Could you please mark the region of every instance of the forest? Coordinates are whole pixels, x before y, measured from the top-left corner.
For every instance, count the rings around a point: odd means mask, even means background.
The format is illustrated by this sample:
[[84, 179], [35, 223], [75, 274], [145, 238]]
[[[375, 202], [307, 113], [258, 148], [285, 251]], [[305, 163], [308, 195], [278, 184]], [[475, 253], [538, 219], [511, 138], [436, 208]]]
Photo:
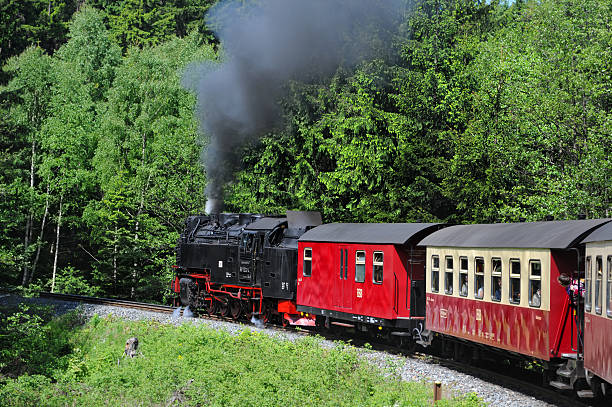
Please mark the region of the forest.
[[[226, 211], [272, 213], [299, 210], [320, 210], [325, 222], [410, 222], [487, 223], [612, 216], [612, 76], [612, 0], [519, 0], [515, 1], [424, 0], [405, 3], [393, 17], [397, 29], [388, 36], [380, 26], [354, 44], [372, 50], [351, 63], [344, 60], [323, 70], [315, 58], [314, 69], [305, 75], [276, 78], [271, 94], [278, 117], [270, 126], [252, 125], [240, 145], [231, 145], [233, 161], [220, 189]], [[198, 118], [225, 105], [201, 102], [199, 92], [186, 80], [200, 72], [193, 67], [217, 66], [232, 58], [234, 30], [248, 36], [250, 25], [218, 27], [207, 15], [233, 7], [247, 16], [267, 0], [74, 0], [0, 0], [0, 266], [2, 286], [161, 301], [167, 293], [175, 255], [174, 249], [186, 216], [204, 211], [211, 180], [220, 175], [210, 161], [214, 135]], [[254, 31], [253, 57], [278, 44], [263, 44]], [[338, 13], [350, 4], [337, 0]]]

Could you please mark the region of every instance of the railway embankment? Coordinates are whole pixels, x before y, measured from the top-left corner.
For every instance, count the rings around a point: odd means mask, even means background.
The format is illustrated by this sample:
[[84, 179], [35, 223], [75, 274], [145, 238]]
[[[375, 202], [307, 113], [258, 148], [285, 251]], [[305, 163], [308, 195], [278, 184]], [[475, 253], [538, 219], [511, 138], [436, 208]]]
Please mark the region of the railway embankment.
[[[175, 313], [146, 311], [142, 309], [39, 298], [25, 299], [7, 294], [0, 299], [0, 305], [5, 312], [26, 306], [33, 310], [40, 306], [51, 307], [55, 315], [63, 316], [63, 327], [56, 323], [54, 330], [64, 333], [50, 338], [56, 343], [65, 341], [57, 364], [45, 374], [24, 375], [20, 380], [3, 375], [0, 393], [9, 405], [34, 405], [44, 399], [47, 405], [59, 405], [72, 399], [78, 405], [102, 404], [110, 398], [120, 404], [140, 403], [146, 405], [223, 405], [240, 403], [270, 405], [429, 405], [432, 395], [432, 382], [441, 381], [444, 391], [443, 405], [477, 406], [482, 404], [512, 406], [546, 406], [555, 405], [526, 392], [448, 367], [427, 356], [409, 357], [312, 336], [304, 331], [293, 331], [269, 327], [261, 328], [229, 321], [179, 317]], [[124, 356], [125, 341], [136, 336], [139, 341], [137, 357], [131, 359]]]

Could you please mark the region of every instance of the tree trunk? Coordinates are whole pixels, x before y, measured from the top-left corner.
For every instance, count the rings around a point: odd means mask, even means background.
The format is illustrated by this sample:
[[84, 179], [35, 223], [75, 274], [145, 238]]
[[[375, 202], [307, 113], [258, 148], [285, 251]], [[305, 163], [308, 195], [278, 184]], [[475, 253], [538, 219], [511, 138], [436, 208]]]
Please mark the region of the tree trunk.
[[49, 203], [49, 184], [47, 184], [47, 188], [45, 209], [41, 225], [40, 233], [37, 242], [37, 250], [35, 258], [33, 263], [31, 272], [29, 275], [29, 279], [26, 283], [28, 286], [32, 280], [36, 270], [37, 264], [39, 260], [42, 244], [44, 230], [46, 223], [46, 219], [48, 215]]
[[[143, 209], [144, 205], [144, 196], [146, 189], [148, 189], [151, 178], [151, 174], [150, 172], [147, 181], [143, 186], [141, 190], [140, 202], [138, 210], [136, 215], [135, 232], [135, 245], [138, 246], [139, 236], [139, 219]], [[138, 261], [137, 257], [134, 257], [133, 269], [132, 274], [131, 299], [135, 297], [135, 289], [137, 281], [138, 275]], [[146, 134], [142, 132], [141, 164], [143, 166], [145, 165], [146, 151]]]
[[61, 195], [60, 198], [58, 218], [56, 232], [56, 238], [55, 247], [54, 260], [52, 277], [52, 281], [51, 292], [54, 293], [56, 275], [57, 267], [57, 263], [59, 248], [60, 229], [61, 225], [62, 211], [63, 195]]
[[29, 268], [27, 262], [28, 257], [27, 254], [30, 244], [32, 236], [33, 210], [32, 194], [34, 193], [34, 187], [35, 177], [34, 173], [35, 167], [35, 163], [36, 143], [33, 139], [31, 149], [30, 181], [30, 187], [29, 191], [30, 195], [30, 205], [29, 212], [26, 224], [24, 242], [24, 257], [23, 272], [22, 285], [26, 285], [29, 280], [31, 280]]
[[117, 292], [117, 259], [118, 247], [117, 243], [118, 239], [118, 227], [119, 226], [115, 225], [114, 241], [113, 250], [113, 256], [112, 260], [113, 264], [113, 287], [114, 293], [116, 296]]

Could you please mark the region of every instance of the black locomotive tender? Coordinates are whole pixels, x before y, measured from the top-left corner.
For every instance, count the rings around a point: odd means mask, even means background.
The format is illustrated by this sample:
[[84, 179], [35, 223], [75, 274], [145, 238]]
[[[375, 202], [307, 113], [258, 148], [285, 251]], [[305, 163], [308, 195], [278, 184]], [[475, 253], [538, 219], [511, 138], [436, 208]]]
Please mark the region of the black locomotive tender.
[[237, 319], [243, 316], [259, 318], [265, 322], [274, 316], [282, 322], [299, 323], [299, 319], [310, 325], [309, 321], [299, 316], [295, 306], [297, 271], [297, 256], [298, 238], [309, 229], [322, 224], [320, 212], [288, 211], [285, 217], [246, 213], [218, 213], [188, 217], [178, 243], [176, 273], [171, 289], [180, 297], [175, 299], [175, 305], [187, 305], [193, 310], [203, 310], [210, 314], [219, 314]]

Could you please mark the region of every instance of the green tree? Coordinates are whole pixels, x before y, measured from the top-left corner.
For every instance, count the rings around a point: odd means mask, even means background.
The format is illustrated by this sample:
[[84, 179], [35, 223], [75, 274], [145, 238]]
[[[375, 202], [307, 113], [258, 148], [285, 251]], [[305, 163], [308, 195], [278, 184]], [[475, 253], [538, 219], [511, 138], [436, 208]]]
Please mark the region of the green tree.
[[89, 205], [88, 220], [93, 229], [106, 231], [92, 235], [103, 254], [100, 265], [102, 273], [108, 276], [107, 281], [114, 281], [117, 276], [128, 276], [129, 285], [122, 295], [143, 297], [142, 289], [150, 295], [161, 292], [161, 284], [165, 284], [168, 262], [186, 214], [202, 210], [204, 199], [203, 188], [205, 184], [199, 158], [200, 147], [197, 141], [197, 125], [193, 116], [194, 98], [179, 85], [181, 72], [190, 61], [213, 59], [215, 55], [210, 47], [199, 48], [196, 37], [192, 36], [184, 39], [175, 39], [158, 47], [130, 50], [117, 74], [109, 99], [105, 105], [100, 128], [101, 136], [94, 163], [105, 198], [101, 204]]
[[[2, 123], [0, 145], [3, 153], [0, 159], [0, 192], [2, 199], [0, 205], [0, 216], [2, 216], [3, 232], [0, 237], [1, 257], [0, 264], [16, 266], [21, 270], [21, 284], [28, 284], [31, 279], [31, 274], [40, 253], [40, 247], [46, 216], [41, 206], [44, 199], [37, 189], [38, 181], [37, 173], [40, 161], [41, 128], [48, 113], [53, 79], [51, 73], [51, 60], [41, 48], [33, 47], [23, 52], [20, 56], [10, 59], [2, 69], [11, 78], [8, 84], [0, 89], [3, 101], [2, 109], [8, 120]], [[39, 235], [35, 244], [36, 225], [40, 223]], [[18, 235], [22, 236], [22, 243], [18, 243]], [[36, 259], [32, 258], [33, 251], [36, 251]]]

